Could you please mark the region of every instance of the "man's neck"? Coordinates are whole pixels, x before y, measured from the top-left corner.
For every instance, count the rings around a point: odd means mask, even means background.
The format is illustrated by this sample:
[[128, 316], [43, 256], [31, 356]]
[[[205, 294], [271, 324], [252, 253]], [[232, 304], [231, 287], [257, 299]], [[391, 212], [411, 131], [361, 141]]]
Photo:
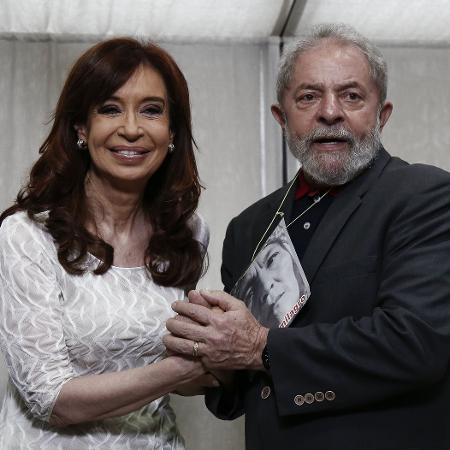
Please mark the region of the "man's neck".
[[329, 185], [320, 183], [313, 179], [308, 174], [303, 171], [302, 172], [304, 181], [309, 185], [311, 191], [312, 190], [322, 192], [334, 187]]

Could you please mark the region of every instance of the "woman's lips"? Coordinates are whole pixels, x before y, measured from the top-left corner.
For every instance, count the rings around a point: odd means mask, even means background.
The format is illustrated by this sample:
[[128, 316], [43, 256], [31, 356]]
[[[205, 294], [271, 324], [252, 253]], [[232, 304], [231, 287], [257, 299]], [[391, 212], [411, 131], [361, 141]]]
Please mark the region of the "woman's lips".
[[145, 158], [148, 153], [150, 153], [149, 149], [141, 147], [113, 147], [109, 149], [115, 157], [124, 160], [137, 160]]

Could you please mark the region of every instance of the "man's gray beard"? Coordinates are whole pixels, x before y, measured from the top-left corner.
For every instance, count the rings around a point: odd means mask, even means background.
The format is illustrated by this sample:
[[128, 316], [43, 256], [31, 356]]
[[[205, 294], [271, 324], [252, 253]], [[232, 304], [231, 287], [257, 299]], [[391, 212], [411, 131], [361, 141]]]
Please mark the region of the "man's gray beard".
[[[295, 136], [286, 128], [285, 135], [289, 148], [294, 157], [301, 163], [304, 172], [315, 184], [326, 186], [339, 186], [345, 184], [354, 178], [371, 164], [377, 156], [381, 147], [380, 127], [377, 120], [375, 127], [368, 132], [366, 136], [361, 139], [357, 138], [349, 131], [341, 126], [317, 128], [307, 135], [301, 138]], [[320, 138], [343, 139], [347, 141], [348, 149], [344, 150], [315, 152], [312, 146], [315, 141]]]

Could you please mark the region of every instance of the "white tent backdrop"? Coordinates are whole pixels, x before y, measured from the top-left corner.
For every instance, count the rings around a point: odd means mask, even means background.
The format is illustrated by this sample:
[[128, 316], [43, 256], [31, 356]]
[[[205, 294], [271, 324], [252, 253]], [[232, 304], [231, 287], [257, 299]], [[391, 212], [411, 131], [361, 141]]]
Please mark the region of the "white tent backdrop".
[[[138, 20], [151, 7], [154, 19], [146, 17], [146, 29], [134, 22], [135, 30], [152, 30], [151, 37], [158, 40], [176, 59], [184, 72], [190, 86], [195, 137], [199, 146], [198, 161], [201, 178], [206, 188], [201, 200], [200, 210], [211, 228], [210, 270], [201, 283], [202, 287], [220, 288], [220, 252], [226, 225], [232, 217], [255, 200], [282, 184], [281, 135], [268, 110], [274, 99], [274, 75], [278, 58], [278, 38], [269, 37], [286, 17], [292, 1], [264, 0], [244, 1], [158, 0], [126, 1], [0, 0], [0, 209], [10, 204], [37, 154], [37, 150], [48, 129], [48, 121], [70, 64], [92, 41], [92, 35], [135, 34], [115, 25]], [[381, 42], [390, 70], [389, 98], [394, 101], [394, 113], [383, 134], [383, 140], [388, 150], [412, 162], [426, 162], [450, 169], [448, 150], [450, 139], [450, 91], [447, 86], [450, 69], [450, 52], [447, 34], [442, 31], [428, 38], [412, 33], [413, 25], [423, 20], [430, 24], [429, 29], [438, 29], [449, 8], [442, 0], [433, 2], [433, 8], [424, 8], [421, 1], [404, 2], [418, 8], [416, 19], [410, 26], [412, 40], [399, 31], [407, 27], [402, 18], [411, 16], [410, 11], [395, 18], [381, 12], [387, 1], [365, 1], [364, 26], [359, 29]], [[193, 399], [173, 397], [180, 423], [189, 450], [243, 450], [243, 421], [227, 423], [214, 419], [206, 410], [200, 397]], [[328, 6], [339, 5], [330, 18], [324, 1], [298, 1], [296, 11], [301, 13], [290, 27], [292, 33], [299, 34], [311, 23], [320, 22], [322, 18], [345, 21], [342, 1], [326, 1]], [[389, 43], [379, 33], [379, 25], [370, 19], [374, 17], [389, 24]], [[0, 366], [0, 398], [6, 379], [6, 370]], [[289, 173], [295, 171], [295, 161], [289, 159]], [[225, 4], [232, 7], [231, 14], [222, 9]], [[356, 21], [355, 14], [349, 14], [349, 20]], [[378, 11], [368, 11], [376, 5], [380, 6]], [[121, 9], [125, 3], [128, 8], [125, 14]]]
[[139, 36], [151, 35], [154, 40], [220, 40], [224, 39], [239, 40], [264, 40], [274, 32], [283, 23], [292, 4], [291, 0], [145, 0], [3, 0], [0, 4], [0, 35], [7, 37], [33, 36], [34, 38], [65, 39], [72, 39], [76, 40], [124, 34]]

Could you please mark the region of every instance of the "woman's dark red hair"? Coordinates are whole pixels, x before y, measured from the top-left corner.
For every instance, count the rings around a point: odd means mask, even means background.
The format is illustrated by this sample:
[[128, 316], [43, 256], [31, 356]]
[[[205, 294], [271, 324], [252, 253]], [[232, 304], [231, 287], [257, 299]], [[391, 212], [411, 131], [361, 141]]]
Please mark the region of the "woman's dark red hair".
[[46, 211], [50, 212], [45, 226], [57, 244], [59, 261], [69, 274], [82, 274], [85, 270], [85, 263], [88, 252], [95, 254], [101, 261], [94, 273], [102, 274], [111, 267], [113, 260], [113, 248], [99, 237], [92, 234], [84, 227], [89, 217], [84, 188], [85, 177], [90, 164], [89, 152], [78, 149], [75, 125], [86, 124], [89, 112], [112, 96], [131, 76], [139, 66], [146, 65], [157, 70], [164, 80], [169, 99], [170, 128], [174, 136], [175, 151], [168, 154], [162, 165], [150, 179], [146, 187], [142, 205], [153, 227], [153, 232], [146, 251], [146, 265], [155, 282], [165, 286], [189, 287], [195, 284], [202, 273], [204, 252], [195, 240], [188, 222], [197, 207], [201, 189], [194, 154], [195, 143], [192, 134], [189, 94], [186, 80], [175, 62], [165, 50], [151, 43], [142, 43], [130, 38], [117, 38], [104, 41], [88, 49], [75, 63], [68, 76], [57, 104], [51, 131], [39, 150], [41, 155], [31, 170], [28, 184], [19, 192], [15, 204], [0, 215], [0, 225], [4, 218], [20, 210], [26, 211], [31, 219], [37, 220], [36, 214]]

